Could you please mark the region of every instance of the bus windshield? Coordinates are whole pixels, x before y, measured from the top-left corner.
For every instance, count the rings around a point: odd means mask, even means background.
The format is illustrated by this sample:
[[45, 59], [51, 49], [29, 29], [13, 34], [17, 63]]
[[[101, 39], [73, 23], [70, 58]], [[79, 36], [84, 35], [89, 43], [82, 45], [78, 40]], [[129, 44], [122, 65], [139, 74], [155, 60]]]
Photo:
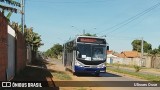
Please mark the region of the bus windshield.
[[87, 44], [79, 44], [78, 42], [77, 47], [77, 58], [84, 60], [91, 61], [99, 61], [107, 59], [106, 58], [106, 52], [105, 54], [106, 47], [102, 45]]

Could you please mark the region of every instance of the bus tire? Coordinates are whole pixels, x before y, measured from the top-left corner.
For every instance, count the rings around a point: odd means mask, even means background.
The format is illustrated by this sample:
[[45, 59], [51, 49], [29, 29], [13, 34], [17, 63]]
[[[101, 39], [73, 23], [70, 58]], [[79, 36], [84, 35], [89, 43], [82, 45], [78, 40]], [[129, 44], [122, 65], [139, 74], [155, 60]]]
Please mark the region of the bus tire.
[[95, 75], [96, 76], [98, 77], [100, 73], [98, 72], [96, 72]]
[[78, 74], [75, 72], [73, 72], [74, 77], [76, 75]]

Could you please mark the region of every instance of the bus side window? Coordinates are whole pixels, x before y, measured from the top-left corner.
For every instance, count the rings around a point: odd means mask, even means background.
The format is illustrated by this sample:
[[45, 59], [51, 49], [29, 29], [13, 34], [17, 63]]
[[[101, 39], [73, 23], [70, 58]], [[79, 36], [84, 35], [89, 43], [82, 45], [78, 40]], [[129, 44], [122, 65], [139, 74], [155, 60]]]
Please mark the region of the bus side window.
[[80, 58], [81, 58], [81, 54], [78, 49], [77, 47], [77, 57]]

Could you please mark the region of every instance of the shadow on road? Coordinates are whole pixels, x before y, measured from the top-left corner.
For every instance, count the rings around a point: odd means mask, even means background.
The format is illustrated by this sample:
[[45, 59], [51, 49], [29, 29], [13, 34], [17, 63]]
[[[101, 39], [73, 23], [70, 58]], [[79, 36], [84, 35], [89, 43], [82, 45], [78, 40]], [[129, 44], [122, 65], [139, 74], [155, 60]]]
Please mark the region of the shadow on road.
[[123, 77], [115, 74], [114, 74], [106, 72], [107, 73], [102, 73], [98, 76], [97, 76], [93, 73], [77, 73], [76, 76], [79, 77]]
[[55, 90], [55, 86], [56, 88], [56, 90], [59, 90], [59, 87], [56, 87], [53, 80], [51, 78], [53, 77], [51, 73], [47, 68], [45, 64], [46, 62], [43, 61], [45, 60], [35, 60], [32, 64], [28, 65], [14, 77], [11, 81], [25, 81], [34, 82], [32, 83], [40, 82], [45, 83], [45, 87], [54, 87], [52, 88], [48, 88], [44, 90]]
[[100, 74], [100, 77], [123, 77], [115, 74], [114, 74], [106, 72], [107, 73], [104, 73]]

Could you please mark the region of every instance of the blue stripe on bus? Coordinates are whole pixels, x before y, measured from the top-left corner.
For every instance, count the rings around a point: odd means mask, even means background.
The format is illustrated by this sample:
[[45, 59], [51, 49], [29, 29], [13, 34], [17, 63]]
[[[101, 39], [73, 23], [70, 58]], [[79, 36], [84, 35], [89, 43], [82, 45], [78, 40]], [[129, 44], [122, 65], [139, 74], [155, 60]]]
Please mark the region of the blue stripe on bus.
[[90, 72], [101, 71], [105, 72], [106, 71], [106, 67], [102, 68], [87, 68], [83, 67], [75, 66], [75, 72]]

